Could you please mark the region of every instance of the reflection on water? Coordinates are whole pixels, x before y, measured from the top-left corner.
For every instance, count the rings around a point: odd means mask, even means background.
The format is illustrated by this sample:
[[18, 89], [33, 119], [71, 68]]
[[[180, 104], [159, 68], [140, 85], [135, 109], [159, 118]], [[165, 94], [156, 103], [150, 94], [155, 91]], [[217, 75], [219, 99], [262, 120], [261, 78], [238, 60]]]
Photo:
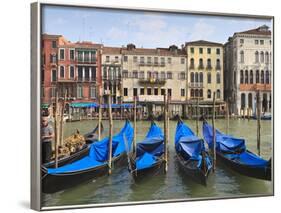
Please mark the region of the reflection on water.
[[[71, 205], [80, 204], [91, 204], [136, 201], [141, 201], [190, 198], [234, 196], [241, 195], [253, 195], [257, 194], [268, 195], [272, 194], [273, 190], [273, 186], [272, 182], [260, 180], [240, 175], [218, 162], [216, 172], [210, 174], [207, 187], [194, 182], [185, 176], [183, 172], [179, 169], [176, 161], [173, 143], [176, 124], [176, 121], [170, 121], [169, 161], [169, 169], [167, 174], [160, 174], [157, 176], [149, 177], [139, 183], [135, 183], [129, 173], [127, 168], [115, 168], [111, 176], [104, 176], [79, 185], [67, 190], [52, 194], [43, 194], [43, 206]], [[248, 149], [257, 153], [256, 142], [256, 121], [252, 120], [244, 120], [230, 120], [229, 134], [239, 137], [245, 138]], [[261, 121], [261, 154], [263, 158], [268, 159], [271, 157], [272, 149], [272, 125], [270, 121]], [[66, 123], [64, 135], [67, 137], [78, 128], [81, 133], [85, 133], [96, 126], [96, 121], [83, 121], [81, 122]], [[137, 137], [138, 141], [143, 139], [151, 123], [143, 120], [137, 123]], [[226, 124], [225, 120], [216, 120], [216, 127], [226, 133]], [[114, 121], [114, 132], [117, 133], [123, 125], [124, 121]], [[104, 127], [103, 138], [108, 134], [108, 121], [103, 121]], [[196, 130], [195, 121], [186, 120], [185, 122], [195, 131]], [[200, 129], [199, 136], [202, 137], [201, 128], [202, 123], [200, 123]], [[162, 128], [164, 123], [157, 122]]]

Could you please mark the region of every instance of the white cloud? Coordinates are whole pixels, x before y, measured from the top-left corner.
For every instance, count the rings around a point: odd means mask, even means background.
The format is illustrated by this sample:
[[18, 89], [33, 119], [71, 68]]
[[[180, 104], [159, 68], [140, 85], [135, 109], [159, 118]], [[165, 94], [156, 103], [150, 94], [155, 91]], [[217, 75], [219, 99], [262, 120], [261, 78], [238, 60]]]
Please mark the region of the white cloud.
[[189, 35], [187, 39], [190, 41], [197, 40], [207, 40], [214, 35], [215, 31], [216, 31], [215, 26], [211, 25], [212, 24], [207, 24], [203, 19], [199, 19], [190, 30], [191, 34]]
[[107, 33], [106, 34], [106, 39], [121, 40], [126, 39], [127, 37], [127, 32], [116, 27], [111, 27]]

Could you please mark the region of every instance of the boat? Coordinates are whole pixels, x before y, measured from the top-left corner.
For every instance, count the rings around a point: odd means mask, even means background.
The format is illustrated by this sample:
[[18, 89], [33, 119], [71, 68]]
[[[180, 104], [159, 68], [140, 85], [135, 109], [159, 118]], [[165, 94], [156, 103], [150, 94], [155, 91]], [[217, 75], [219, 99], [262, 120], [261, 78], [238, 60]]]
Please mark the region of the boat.
[[205, 148], [204, 140], [199, 138], [195, 134], [182, 120], [179, 120], [177, 124], [175, 136], [175, 144], [176, 156], [180, 169], [182, 169], [185, 174], [194, 181], [203, 185], [207, 185], [208, 177], [212, 168], [212, 160]]
[[[42, 193], [54, 193], [74, 186], [98, 177], [103, 176], [109, 173], [109, 164], [108, 160], [109, 146], [109, 136], [99, 141], [91, 144], [89, 153], [84, 157], [78, 160], [60, 167], [56, 168], [51, 168], [41, 167], [42, 173]], [[113, 136], [112, 141], [112, 168], [121, 166], [125, 166], [127, 162], [127, 151], [130, 151], [133, 138], [134, 131], [132, 126], [130, 122], [127, 120], [124, 126], [119, 133]], [[127, 144], [129, 150], [126, 150], [126, 146]], [[125, 143], [124, 140], [126, 140], [126, 145]]]
[[[265, 113], [261, 115], [261, 120], [271, 120], [272, 118], [271, 113]], [[257, 115], [255, 114], [251, 117], [255, 120], [257, 120]]]
[[[226, 166], [239, 173], [251, 177], [266, 180], [271, 180], [271, 159], [267, 161], [255, 154], [247, 150], [244, 139], [235, 137], [221, 133], [219, 130], [216, 130], [216, 153], [218, 161], [223, 162]], [[203, 123], [203, 134], [206, 141], [210, 149], [213, 149], [213, 127], [205, 121]]]
[[[93, 130], [88, 133], [87, 132], [84, 136], [86, 143], [87, 144], [84, 144], [76, 151], [67, 156], [62, 157], [58, 159], [58, 167], [60, 167], [73, 162], [82, 158], [88, 155], [90, 148], [90, 144], [97, 141], [98, 140], [96, 132], [98, 131], [98, 124]], [[44, 164], [43, 166], [47, 168], [54, 168], [55, 166], [55, 160], [53, 160], [49, 162]], [[101, 132], [103, 132], [103, 126], [101, 122]], [[77, 129], [77, 133], [79, 134], [79, 132]]]
[[136, 144], [136, 152], [130, 158], [129, 169], [135, 181], [141, 181], [144, 177], [151, 176], [164, 172], [164, 167], [165, 163], [164, 156], [164, 135], [160, 127], [152, 120], [150, 128], [144, 140]]

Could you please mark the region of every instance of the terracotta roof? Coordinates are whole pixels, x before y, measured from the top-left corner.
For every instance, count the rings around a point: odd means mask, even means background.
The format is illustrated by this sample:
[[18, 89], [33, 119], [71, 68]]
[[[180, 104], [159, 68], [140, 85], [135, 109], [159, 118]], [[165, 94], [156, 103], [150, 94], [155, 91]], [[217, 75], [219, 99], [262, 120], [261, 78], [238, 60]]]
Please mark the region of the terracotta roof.
[[59, 46], [61, 47], [76, 48], [85, 48], [100, 49], [102, 46], [102, 44], [100, 44], [89, 42], [85, 41], [87, 42], [82, 41], [84, 42], [69, 43], [62, 45]]
[[43, 36], [41, 37], [46, 38], [55, 38], [64, 37], [61, 35], [47, 34], [45, 33], [41, 35]]
[[155, 49], [149, 48], [137, 48], [128, 50], [127, 48], [122, 48], [122, 52], [123, 54], [134, 55], [152, 55], [169, 56], [179, 56], [184, 55], [187, 53], [183, 50], [179, 49], [176, 50], [178, 51], [170, 51], [169, 48], [153, 48]]
[[223, 45], [222, 43], [218, 43], [204, 40], [198, 40], [196, 41], [186, 42], [186, 46], [192, 45], [199, 46], [223, 46]]
[[120, 54], [121, 54], [121, 48], [117, 47], [103, 47], [102, 49], [102, 53], [105, 54], [117, 54], [115, 55]]
[[257, 28], [253, 29], [251, 29], [246, 31], [238, 32], [234, 33], [234, 35], [239, 34], [247, 34], [262, 35], [269, 35], [269, 36], [271, 35], [271, 31], [270, 31], [268, 26], [264, 25], [261, 26]]

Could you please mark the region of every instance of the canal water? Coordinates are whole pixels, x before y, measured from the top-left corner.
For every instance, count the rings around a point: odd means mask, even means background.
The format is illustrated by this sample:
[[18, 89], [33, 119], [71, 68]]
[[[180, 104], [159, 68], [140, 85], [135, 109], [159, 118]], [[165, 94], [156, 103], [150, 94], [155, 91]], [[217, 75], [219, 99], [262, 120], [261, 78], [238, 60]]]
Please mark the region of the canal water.
[[[153, 176], [137, 184], [131, 178], [127, 168], [115, 168], [111, 176], [104, 176], [79, 185], [69, 189], [52, 194], [43, 194], [43, 206], [77, 205], [82, 204], [93, 204], [136, 201], [143, 201], [192, 198], [215, 198], [250, 195], [271, 195], [273, 192], [273, 183], [269, 181], [265, 181], [243, 176], [229, 169], [223, 165], [218, 164], [216, 171], [209, 176], [208, 185], [204, 186], [194, 182], [185, 176], [179, 169], [175, 158], [174, 139], [176, 121], [170, 121], [169, 160], [169, 166], [168, 173], [164, 175]], [[229, 133], [238, 137], [245, 138], [247, 147], [251, 151], [257, 153], [256, 142], [256, 137], [257, 129], [255, 120], [248, 120], [237, 119], [229, 121]], [[272, 156], [272, 121], [261, 121], [261, 154], [263, 158], [268, 159]], [[85, 121], [69, 123], [65, 124], [64, 136], [66, 137], [72, 134], [78, 128], [81, 133], [86, 133], [96, 126], [97, 121]], [[142, 140], [150, 126], [150, 121], [137, 121], [137, 141]], [[218, 119], [215, 126], [226, 133], [226, 121], [222, 119]], [[124, 124], [124, 121], [114, 121], [114, 133], [117, 133]], [[196, 125], [195, 121], [186, 120], [185, 122], [196, 132]], [[103, 136], [108, 136], [108, 121], [103, 121], [104, 129]], [[199, 124], [199, 135], [202, 136], [202, 121]], [[162, 128], [164, 122], [157, 122]]]

